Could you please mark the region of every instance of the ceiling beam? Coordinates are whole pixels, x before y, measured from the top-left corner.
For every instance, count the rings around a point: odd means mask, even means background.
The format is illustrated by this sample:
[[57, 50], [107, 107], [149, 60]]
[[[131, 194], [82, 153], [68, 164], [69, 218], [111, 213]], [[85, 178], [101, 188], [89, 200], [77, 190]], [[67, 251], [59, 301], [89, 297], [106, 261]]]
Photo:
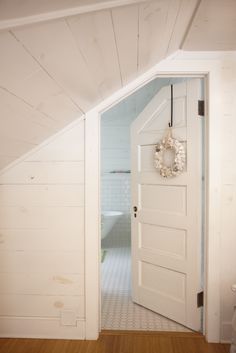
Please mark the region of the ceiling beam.
[[0, 30], [4, 30], [13, 28], [32, 24], [46, 21], [58, 19], [85, 13], [107, 9], [115, 8], [118, 7], [146, 2], [149, 0], [92, 0], [88, 1], [81, 1], [79, 5], [75, 7], [67, 7], [65, 2], [65, 8], [57, 10], [52, 10], [46, 11], [46, 9], [40, 9], [38, 14], [36, 9], [34, 9], [34, 13], [23, 16], [22, 14], [17, 17], [15, 13], [11, 19], [8, 13], [8, 18], [1, 19], [1, 14], [0, 17]]

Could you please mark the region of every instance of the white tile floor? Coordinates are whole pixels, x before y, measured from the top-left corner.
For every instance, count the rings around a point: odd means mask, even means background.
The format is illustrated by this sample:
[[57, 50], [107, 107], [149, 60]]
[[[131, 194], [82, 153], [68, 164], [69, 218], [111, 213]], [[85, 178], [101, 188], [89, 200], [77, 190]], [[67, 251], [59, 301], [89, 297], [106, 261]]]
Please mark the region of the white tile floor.
[[131, 299], [131, 292], [130, 247], [124, 247], [122, 248], [109, 248], [107, 251], [104, 262], [102, 264], [102, 329], [127, 330], [139, 330], [162, 331], [171, 331], [188, 332], [189, 330], [181, 325], [174, 322], [143, 307], [133, 303]]

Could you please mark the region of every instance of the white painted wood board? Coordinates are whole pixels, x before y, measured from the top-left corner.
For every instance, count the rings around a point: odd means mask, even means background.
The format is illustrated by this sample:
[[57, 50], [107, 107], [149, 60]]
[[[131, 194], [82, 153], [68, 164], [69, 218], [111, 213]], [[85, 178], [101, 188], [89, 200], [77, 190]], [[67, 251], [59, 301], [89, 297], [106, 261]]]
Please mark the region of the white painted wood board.
[[36, 152], [27, 157], [26, 157], [25, 161], [84, 161], [84, 121], [82, 120], [78, 125], [61, 134], [60, 138], [53, 141], [43, 146]]
[[26, 206], [22, 205], [17, 207], [0, 207], [0, 228], [9, 229], [45, 229], [60, 230], [62, 229], [69, 232], [71, 230], [77, 229], [78, 233], [79, 234], [83, 235], [83, 231], [84, 211], [83, 207], [55, 207], [33, 206]]
[[0, 134], [0, 158], [8, 156], [9, 157], [14, 157], [14, 158], [24, 154], [33, 148], [36, 147], [36, 143], [27, 142], [22, 140], [12, 138], [1, 134], [1, 131]]
[[66, 19], [71, 31], [79, 51], [80, 51], [92, 75], [94, 86], [97, 87], [100, 94], [103, 98], [121, 87], [121, 80], [117, 48], [111, 13], [109, 10], [107, 10], [72, 17]]
[[36, 110], [50, 116], [58, 125], [59, 129], [63, 124], [72, 120], [81, 115], [81, 112], [65, 93], [63, 89], [59, 86], [56, 83], [50, 76], [39, 64], [15, 37], [12, 32], [6, 32], [8, 31], [0, 33], [0, 47], [1, 51], [0, 66], [0, 74], [1, 86], [8, 90], [12, 94], [20, 98], [24, 103], [29, 105]]
[[18, 165], [13, 169], [7, 171], [7, 172], [0, 176], [0, 183], [11, 184], [84, 184], [84, 161], [73, 162], [67, 161], [69, 162], [41, 162], [33, 161], [31, 162], [23, 162]]
[[[24, 251], [1, 251], [0, 266], [0, 273], [27, 273], [31, 274], [36, 273], [45, 273], [52, 272], [59, 275], [64, 274], [83, 274], [84, 270], [84, 258], [83, 249], [80, 251]], [[40, 294], [43, 296], [43, 293]]]
[[31, 143], [38, 143], [47, 138], [55, 132], [54, 127], [54, 123], [53, 119], [33, 110], [30, 106], [27, 105], [18, 98], [3, 89], [0, 89], [0, 115], [1, 113], [0, 128], [1, 134], [13, 138]]
[[48, 22], [41, 24], [36, 24], [32, 26], [19, 28], [14, 30], [14, 34], [16, 37], [36, 59], [40, 64], [53, 78], [60, 86], [62, 86], [69, 96], [77, 105], [79, 109], [83, 111], [87, 110], [96, 104], [100, 98], [98, 91], [98, 87], [94, 84], [93, 77], [82, 54], [77, 47], [72, 35], [71, 30], [65, 20], [57, 20], [52, 22]]
[[189, 26], [191, 26], [195, 13], [195, 11], [199, 2], [199, 0], [182, 0], [179, 4], [179, 8], [174, 25], [170, 38], [167, 51], [167, 55], [169, 55], [173, 53], [183, 46], [182, 45], [182, 44], [188, 32]]
[[74, 226], [73, 229], [40, 229], [25, 229], [0, 228], [0, 250], [9, 251], [74, 251], [83, 251], [84, 247], [84, 238], [85, 237], [81, 236], [83, 228], [78, 227]]
[[17, 155], [14, 156], [10, 156], [12, 157], [6, 156], [1, 156], [0, 159], [0, 169], [4, 169], [6, 166], [11, 164], [15, 159], [16, 158], [20, 157]]
[[0, 337], [3, 337], [40, 338], [71, 339], [85, 339], [85, 323], [84, 319], [78, 320], [76, 322], [76, 326], [62, 326], [58, 318], [28, 317], [0, 317]]
[[60, 206], [65, 207], [84, 207], [84, 184], [78, 184], [74, 185], [70, 184], [54, 185], [21, 185], [0, 185], [0, 206], [3, 207], [13, 207], [11, 206], [19, 207], [23, 206], [28, 207], [36, 206], [47, 207], [56, 207]]
[[0, 46], [1, 50], [0, 63], [0, 72], [1, 86], [7, 87], [12, 86], [16, 83], [24, 80], [32, 75], [37, 73], [40, 69], [40, 67], [34, 59], [26, 52], [22, 46], [14, 37], [9, 31], [5, 31], [0, 33]]
[[121, 7], [112, 9], [112, 17], [118, 53], [120, 69], [122, 80], [122, 82], [124, 85], [131, 81], [137, 74], [138, 64], [138, 34], [139, 12], [139, 5], [133, 5], [131, 6]]
[[223, 50], [228, 51], [236, 49], [236, 28], [235, 24], [236, 18], [236, 4], [234, 0], [202, 0], [187, 35], [182, 47], [184, 50], [207, 51]]
[[32, 295], [36, 295], [40, 296], [44, 295], [49, 296], [65, 296], [69, 295], [84, 296], [84, 275], [76, 274], [67, 274], [59, 273], [61, 274], [50, 272], [52, 273], [0, 273], [1, 286], [0, 289], [0, 294], [6, 295], [9, 294]]
[[2, 316], [23, 317], [27, 316], [30, 317], [40, 317], [61, 318], [61, 310], [73, 310], [75, 313], [77, 318], [84, 318], [84, 297], [75, 295], [71, 296], [70, 295], [64, 296], [56, 295], [58, 296], [49, 295], [51, 296], [33, 295], [26, 295], [0, 294], [0, 319]]
[[138, 66], [139, 72], [143, 72], [149, 67], [155, 64], [164, 58], [168, 45], [174, 24], [176, 15], [178, 10], [179, 1], [175, 1], [169, 0], [170, 1], [160, 0], [156, 1], [154, 0], [147, 3], [140, 4], [139, 13], [139, 49]]

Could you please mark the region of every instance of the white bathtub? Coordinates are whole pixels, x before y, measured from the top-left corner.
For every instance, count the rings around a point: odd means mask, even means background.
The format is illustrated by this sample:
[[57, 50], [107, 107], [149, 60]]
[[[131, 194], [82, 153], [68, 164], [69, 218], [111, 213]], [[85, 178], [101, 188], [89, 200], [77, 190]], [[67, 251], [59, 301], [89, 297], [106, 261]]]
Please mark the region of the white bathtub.
[[117, 222], [121, 217], [123, 214], [122, 212], [118, 211], [104, 211], [102, 212], [101, 221], [101, 239], [104, 239], [109, 233]]

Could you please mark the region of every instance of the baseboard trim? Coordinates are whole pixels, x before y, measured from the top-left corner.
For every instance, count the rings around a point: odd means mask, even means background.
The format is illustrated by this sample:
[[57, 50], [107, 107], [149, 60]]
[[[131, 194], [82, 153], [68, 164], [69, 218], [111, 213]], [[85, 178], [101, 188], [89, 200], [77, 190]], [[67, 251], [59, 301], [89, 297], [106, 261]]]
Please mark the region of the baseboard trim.
[[0, 317], [0, 338], [32, 338], [65, 339], [85, 339], [85, 320], [77, 320], [77, 326], [61, 326], [59, 318], [19, 317]]

